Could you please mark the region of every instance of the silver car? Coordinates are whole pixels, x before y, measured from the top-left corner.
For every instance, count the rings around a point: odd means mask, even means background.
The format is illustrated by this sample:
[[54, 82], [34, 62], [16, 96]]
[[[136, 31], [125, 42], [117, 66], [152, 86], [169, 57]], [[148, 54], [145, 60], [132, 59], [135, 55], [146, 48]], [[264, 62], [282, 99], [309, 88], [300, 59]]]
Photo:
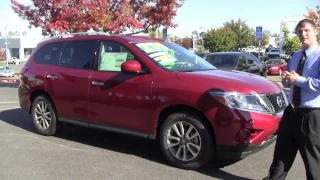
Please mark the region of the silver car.
[[14, 77], [14, 70], [12, 68], [5, 66], [0, 66], [0, 77]]

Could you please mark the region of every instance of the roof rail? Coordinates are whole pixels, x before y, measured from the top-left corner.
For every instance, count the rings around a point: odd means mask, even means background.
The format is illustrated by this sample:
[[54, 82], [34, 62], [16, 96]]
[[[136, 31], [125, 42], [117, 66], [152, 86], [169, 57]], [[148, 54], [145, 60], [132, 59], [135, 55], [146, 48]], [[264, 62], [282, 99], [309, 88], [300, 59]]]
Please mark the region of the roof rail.
[[103, 32], [78, 32], [80, 33], [76, 33], [60, 34], [56, 35], [51, 37], [50, 39], [56, 39], [60, 38], [73, 37], [77, 36], [92, 35], [104, 35], [108, 36], [110, 34]]

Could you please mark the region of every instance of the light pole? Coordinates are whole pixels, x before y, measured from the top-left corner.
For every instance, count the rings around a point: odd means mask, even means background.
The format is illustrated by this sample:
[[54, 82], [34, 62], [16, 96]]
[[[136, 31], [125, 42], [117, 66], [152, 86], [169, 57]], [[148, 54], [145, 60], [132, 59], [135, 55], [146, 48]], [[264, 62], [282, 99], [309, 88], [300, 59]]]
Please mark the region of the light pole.
[[6, 32], [7, 24], [5, 27], [5, 45], [6, 59], [6, 66], [8, 66], [8, 56], [7, 43], [7, 36]]

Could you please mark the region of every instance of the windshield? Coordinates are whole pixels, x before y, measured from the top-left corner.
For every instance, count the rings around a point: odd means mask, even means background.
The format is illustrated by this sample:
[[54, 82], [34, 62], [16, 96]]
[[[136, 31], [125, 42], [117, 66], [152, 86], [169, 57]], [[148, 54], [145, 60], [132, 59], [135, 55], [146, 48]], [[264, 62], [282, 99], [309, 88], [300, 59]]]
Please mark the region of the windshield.
[[281, 64], [281, 60], [269, 60], [265, 63], [268, 64]]
[[280, 50], [272, 50], [269, 52], [280, 52]]
[[138, 47], [142, 51], [147, 54], [150, 59], [160, 67], [166, 70], [171, 71], [182, 71], [180, 72], [199, 71], [218, 69], [203, 59], [192, 52], [174, 43], [168, 42], [146, 42], [144, 43], [135, 43], [134, 45]]

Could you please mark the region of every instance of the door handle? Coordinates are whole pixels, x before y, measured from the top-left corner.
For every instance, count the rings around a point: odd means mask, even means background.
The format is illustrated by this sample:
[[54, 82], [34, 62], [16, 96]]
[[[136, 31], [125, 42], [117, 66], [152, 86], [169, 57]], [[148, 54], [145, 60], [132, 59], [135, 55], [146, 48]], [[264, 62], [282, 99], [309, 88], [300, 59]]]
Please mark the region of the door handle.
[[46, 78], [49, 79], [56, 79], [58, 77], [51, 75], [47, 75]]
[[99, 86], [103, 86], [105, 84], [102, 82], [92, 81], [92, 85]]

